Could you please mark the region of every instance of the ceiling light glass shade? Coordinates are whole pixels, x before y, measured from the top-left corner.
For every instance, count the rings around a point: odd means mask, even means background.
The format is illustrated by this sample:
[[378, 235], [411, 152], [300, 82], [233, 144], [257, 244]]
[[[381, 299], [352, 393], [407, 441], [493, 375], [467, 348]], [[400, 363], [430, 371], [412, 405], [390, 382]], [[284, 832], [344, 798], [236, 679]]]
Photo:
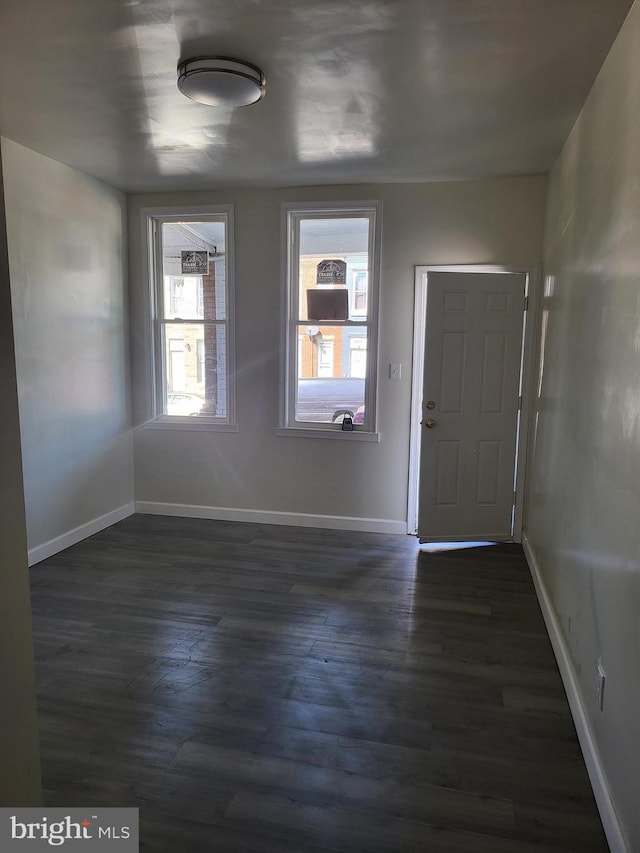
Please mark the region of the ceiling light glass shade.
[[260, 69], [247, 63], [234, 59], [223, 57], [200, 57], [182, 61], [178, 64], [178, 89], [187, 97], [200, 103], [212, 106], [238, 107], [252, 104], [261, 99], [265, 92], [265, 79]]

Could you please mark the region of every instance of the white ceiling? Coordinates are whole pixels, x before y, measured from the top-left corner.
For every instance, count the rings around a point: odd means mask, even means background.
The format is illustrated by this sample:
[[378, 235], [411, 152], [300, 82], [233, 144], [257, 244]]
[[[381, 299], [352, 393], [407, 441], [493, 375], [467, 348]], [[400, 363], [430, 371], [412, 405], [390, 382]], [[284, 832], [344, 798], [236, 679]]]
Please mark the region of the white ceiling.
[[[630, 6], [632, 0], [2, 0], [0, 11], [0, 133], [127, 191], [214, 188], [220, 186], [275, 186], [388, 181], [419, 181], [549, 172]], [[177, 59], [205, 54], [230, 55], [261, 66], [267, 78], [267, 97], [256, 105], [234, 110], [201, 106], [183, 97], [175, 88]]]

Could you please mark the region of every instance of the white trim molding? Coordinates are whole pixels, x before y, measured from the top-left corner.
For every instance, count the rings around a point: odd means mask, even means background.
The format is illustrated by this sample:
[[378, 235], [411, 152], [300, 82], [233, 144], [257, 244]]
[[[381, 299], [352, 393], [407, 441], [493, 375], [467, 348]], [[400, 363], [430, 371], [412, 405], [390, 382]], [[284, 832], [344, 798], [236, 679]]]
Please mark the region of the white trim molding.
[[130, 502], [115, 509], [103, 515], [93, 519], [50, 540], [28, 550], [28, 565], [32, 566], [50, 557], [134, 514], [135, 510], [134, 502]]
[[141, 501], [136, 501], [135, 508], [137, 513], [218, 520], [332, 529], [391, 534], [406, 534], [406, 520], [397, 520], [339, 516], [246, 509]]
[[522, 535], [522, 544], [532, 577], [545, 623], [567, 696], [573, 720], [595, 798], [611, 853], [631, 853], [626, 843], [606, 777], [591, 729], [569, 651], [560, 627], [559, 621], [541, 573], [539, 564], [533, 548], [526, 535]]

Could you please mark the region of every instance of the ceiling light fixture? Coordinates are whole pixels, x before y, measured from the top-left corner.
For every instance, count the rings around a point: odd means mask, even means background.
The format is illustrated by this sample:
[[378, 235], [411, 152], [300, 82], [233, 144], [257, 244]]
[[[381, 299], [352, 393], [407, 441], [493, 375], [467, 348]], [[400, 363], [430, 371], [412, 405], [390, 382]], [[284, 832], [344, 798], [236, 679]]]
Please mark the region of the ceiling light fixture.
[[261, 99], [265, 93], [265, 77], [259, 68], [243, 61], [226, 57], [198, 57], [181, 61], [178, 66], [178, 89], [187, 97], [205, 105], [233, 107], [250, 105]]

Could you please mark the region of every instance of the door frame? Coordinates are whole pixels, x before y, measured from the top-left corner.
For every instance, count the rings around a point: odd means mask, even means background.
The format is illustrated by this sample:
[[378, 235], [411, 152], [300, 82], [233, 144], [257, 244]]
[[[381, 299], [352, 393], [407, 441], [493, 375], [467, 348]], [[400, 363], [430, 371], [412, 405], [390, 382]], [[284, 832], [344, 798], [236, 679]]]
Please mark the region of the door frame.
[[516, 464], [516, 491], [513, 538], [515, 542], [520, 542], [522, 537], [524, 492], [528, 451], [529, 424], [531, 412], [536, 348], [536, 332], [541, 280], [541, 265], [530, 270], [498, 265], [415, 265], [415, 287], [412, 382], [407, 525], [407, 534], [417, 535], [418, 517], [422, 408], [428, 279], [429, 272], [488, 273], [520, 274], [525, 276], [525, 295], [528, 299], [525, 305], [520, 387], [522, 401], [519, 424]]

